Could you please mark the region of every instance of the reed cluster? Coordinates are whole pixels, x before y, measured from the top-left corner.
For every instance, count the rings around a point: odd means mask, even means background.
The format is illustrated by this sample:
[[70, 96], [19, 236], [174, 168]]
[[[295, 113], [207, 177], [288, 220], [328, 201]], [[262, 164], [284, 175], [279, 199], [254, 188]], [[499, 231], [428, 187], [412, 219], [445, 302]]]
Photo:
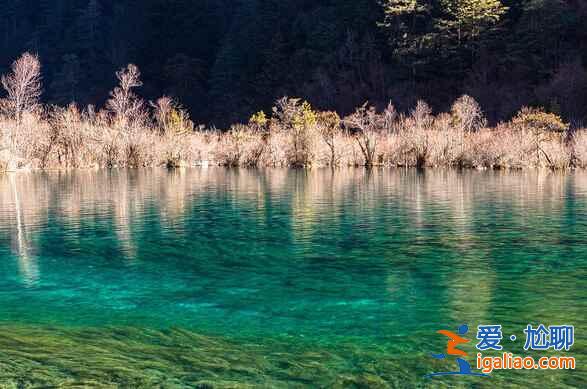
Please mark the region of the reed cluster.
[[510, 121], [488, 128], [482, 109], [474, 99], [465, 95], [454, 102], [450, 112], [435, 114], [425, 102], [419, 101], [411, 112], [399, 113], [391, 103], [382, 111], [366, 104], [342, 119], [337, 113], [314, 110], [306, 101], [285, 97], [277, 101], [269, 116], [262, 112], [253, 115], [247, 123], [233, 125], [227, 130], [195, 126], [184, 109], [172, 99], [165, 96], [148, 104], [133, 91], [141, 85], [139, 70], [132, 64], [117, 73], [119, 84], [112, 92], [104, 108], [98, 111], [92, 105], [82, 109], [74, 104], [64, 107], [39, 104], [40, 88], [40, 68], [37, 57], [26, 54], [14, 63], [11, 75], [1, 78], [9, 97], [0, 100], [0, 170], [90, 168], [217, 165], [251, 167], [320, 167], [325, 166], [456, 167], [498, 169], [547, 168], [556, 169], [587, 168], [587, 130], [571, 129], [558, 115], [535, 108], [524, 108]]
[[95, 113], [92, 107], [82, 110], [73, 104], [67, 107], [50, 107], [41, 112], [24, 112], [19, 120], [5, 115], [0, 116], [0, 170], [90, 168], [217, 165], [251, 167], [318, 167], [327, 166], [454, 167], [504, 169], [539, 168], [566, 169], [587, 167], [587, 131], [583, 129], [571, 131], [556, 115], [533, 109], [523, 109], [514, 119], [491, 128], [485, 126], [481, 114], [461, 106], [477, 104], [466, 95], [456, 102], [451, 112], [433, 115], [427, 105], [421, 101], [410, 114], [398, 114], [390, 104], [382, 113], [365, 105], [343, 119], [333, 112], [319, 112], [297, 99], [281, 99], [269, 119], [263, 114], [254, 115], [249, 123], [235, 125], [225, 131], [194, 126], [183, 110], [173, 108], [165, 115], [160, 107], [153, 108], [152, 114], [140, 119], [121, 122], [105, 111]]

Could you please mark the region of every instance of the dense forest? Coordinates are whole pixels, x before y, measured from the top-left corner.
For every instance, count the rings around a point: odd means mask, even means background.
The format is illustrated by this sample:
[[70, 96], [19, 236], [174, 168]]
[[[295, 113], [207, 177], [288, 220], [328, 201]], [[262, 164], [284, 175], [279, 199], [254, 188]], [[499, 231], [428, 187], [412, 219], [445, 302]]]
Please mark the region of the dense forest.
[[139, 92], [148, 100], [166, 94], [177, 98], [188, 109], [196, 122], [222, 126], [247, 118], [256, 111], [269, 109], [277, 98], [285, 95], [302, 97], [321, 109], [332, 109], [344, 114], [366, 102], [383, 107], [391, 100], [399, 110], [408, 110], [419, 99], [424, 99], [436, 110], [445, 110], [460, 94], [467, 93], [478, 101], [491, 121], [508, 119], [523, 105], [536, 105], [559, 114], [572, 123], [583, 123], [587, 115], [587, 2], [580, 0], [165, 0], [0, 0], [0, 72], [7, 72], [12, 61], [25, 51], [37, 52], [42, 62], [45, 88], [44, 99], [47, 103], [65, 104], [69, 102], [103, 105], [116, 81], [114, 72], [128, 63], [134, 63], [142, 70], [144, 85]]

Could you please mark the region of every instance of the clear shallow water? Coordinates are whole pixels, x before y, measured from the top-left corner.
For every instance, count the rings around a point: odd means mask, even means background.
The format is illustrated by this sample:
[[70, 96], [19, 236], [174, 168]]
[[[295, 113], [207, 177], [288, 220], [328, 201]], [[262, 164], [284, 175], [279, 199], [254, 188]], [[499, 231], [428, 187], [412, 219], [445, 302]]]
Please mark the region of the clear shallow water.
[[[337, 171], [196, 169], [170, 172], [159, 170], [0, 175], [0, 386], [80, 385], [114, 387], [191, 387], [205, 383], [221, 387], [242, 384], [271, 387], [311, 386], [342, 387], [486, 386], [498, 384], [525, 386], [548, 382], [556, 387], [585, 387], [587, 252], [587, 174], [518, 173], [394, 170], [355, 170]], [[454, 378], [432, 382], [421, 378], [426, 373], [455, 367], [431, 361], [430, 353], [442, 352], [446, 343], [435, 330], [454, 329], [464, 322], [474, 329], [478, 324], [502, 324], [505, 334], [517, 334], [520, 341], [503, 343], [507, 351], [521, 353], [525, 324], [574, 324], [578, 338], [569, 355], [576, 355], [578, 368], [575, 372], [496, 371], [489, 382], [478, 379]], [[476, 350], [467, 344], [471, 362]]]

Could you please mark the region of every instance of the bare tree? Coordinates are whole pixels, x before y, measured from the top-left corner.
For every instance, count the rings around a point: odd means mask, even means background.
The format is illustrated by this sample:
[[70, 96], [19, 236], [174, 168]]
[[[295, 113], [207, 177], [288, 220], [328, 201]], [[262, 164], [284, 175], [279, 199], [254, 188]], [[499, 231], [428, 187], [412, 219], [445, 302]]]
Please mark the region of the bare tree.
[[344, 121], [345, 126], [350, 130], [358, 144], [362, 153], [367, 167], [371, 167], [375, 163], [376, 151], [378, 144], [378, 136], [382, 127], [381, 119], [381, 115], [378, 115], [374, 107], [371, 107], [366, 103], [360, 107], [352, 114], [346, 117]]
[[140, 79], [140, 72], [137, 66], [130, 63], [127, 67], [115, 72], [120, 84], [114, 90], [110, 92], [110, 98], [107, 102], [106, 106], [109, 111], [114, 114], [114, 120], [116, 124], [124, 128], [134, 125], [141, 125], [145, 123], [147, 116], [144, 101], [137, 95], [132, 90], [143, 85]]
[[10, 115], [20, 122], [23, 112], [33, 112], [40, 107], [40, 99], [42, 92], [42, 87], [41, 64], [37, 55], [26, 52], [12, 64], [11, 73], [7, 75], [3, 75], [1, 79], [2, 84], [8, 95], [2, 105], [3, 109]]
[[332, 111], [333, 112], [322, 112], [318, 114], [319, 130], [320, 134], [323, 140], [328, 147], [330, 152], [330, 158], [329, 163], [330, 167], [336, 166], [338, 162], [337, 157], [336, 142], [336, 138], [340, 131], [340, 118], [337, 113]]
[[157, 124], [161, 133], [167, 133], [171, 116], [173, 111], [176, 107], [176, 104], [173, 99], [167, 96], [162, 96], [154, 102], [150, 102], [151, 107], [154, 109], [154, 116]]
[[475, 99], [467, 95], [463, 95], [454, 102], [451, 108], [451, 112], [455, 126], [461, 131], [468, 132], [476, 131], [484, 127], [487, 123], [486, 119], [480, 106]]

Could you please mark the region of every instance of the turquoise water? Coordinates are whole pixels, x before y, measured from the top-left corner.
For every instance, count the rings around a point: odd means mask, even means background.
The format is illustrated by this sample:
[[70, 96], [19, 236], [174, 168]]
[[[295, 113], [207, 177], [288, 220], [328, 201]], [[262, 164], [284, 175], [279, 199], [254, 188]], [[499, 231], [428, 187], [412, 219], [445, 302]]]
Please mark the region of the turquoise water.
[[[198, 169], [19, 174], [0, 177], [0, 387], [76, 386], [97, 387], [232, 387], [236, 386], [293, 387], [347, 387], [486, 386], [498, 384], [523, 387], [548, 382], [555, 387], [585, 387], [587, 287], [587, 173], [558, 174], [543, 172], [515, 173], [396, 170], [250, 170]], [[502, 324], [505, 337], [516, 333], [518, 341], [503, 340], [504, 350], [523, 355], [571, 355], [577, 358], [576, 371], [495, 371], [490, 379], [450, 377], [432, 382], [422, 376], [433, 371], [455, 370], [454, 363], [433, 361], [429, 354], [443, 352], [447, 342], [436, 331], [443, 328], [454, 331], [463, 322], [470, 326], [469, 363], [474, 364], [475, 329], [478, 324]], [[576, 343], [568, 353], [522, 351], [526, 324], [575, 325]]]

